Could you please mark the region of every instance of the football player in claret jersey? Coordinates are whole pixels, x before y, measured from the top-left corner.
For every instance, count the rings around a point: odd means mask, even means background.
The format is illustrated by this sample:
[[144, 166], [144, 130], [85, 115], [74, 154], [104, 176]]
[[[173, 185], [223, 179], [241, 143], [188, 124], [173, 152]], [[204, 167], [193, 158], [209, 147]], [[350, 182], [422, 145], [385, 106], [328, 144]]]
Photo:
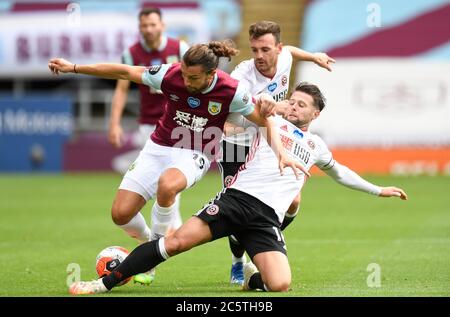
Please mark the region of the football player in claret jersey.
[[[280, 225], [289, 204], [301, 189], [305, 181], [306, 174], [295, 175], [295, 170], [288, 169], [282, 176], [277, 166], [278, 158], [264, 138], [257, 132], [245, 162], [234, 177], [230, 185], [217, 195], [215, 199], [205, 206], [186, 222], [172, 235], [139, 245], [109, 276], [89, 282], [75, 282], [69, 289], [72, 294], [89, 294], [106, 292], [134, 274], [145, 271], [165, 261], [170, 257], [210, 241], [233, 234], [244, 247], [252, 261], [244, 266], [244, 290], [258, 289], [268, 291], [288, 291], [291, 283], [291, 273], [287, 257], [287, 251]], [[383, 197], [398, 197], [407, 200], [406, 192], [396, 187], [379, 187], [364, 180], [349, 169], [337, 163], [323, 141], [317, 136], [308, 131], [309, 123], [318, 117], [325, 104], [322, 95], [316, 86], [304, 83], [298, 86], [289, 101], [289, 106], [286, 112], [287, 121], [281, 117], [275, 118], [283, 146], [291, 158], [308, 169], [316, 165], [340, 183], [355, 189]], [[261, 186], [261, 182], [271, 180], [265, 186]]]
[[[138, 15], [139, 23], [140, 40], [125, 50], [122, 56], [122, 63], [129, 65], [148, 66], [179, 62], [189, 46], [184, 42], [164, 35], [164, 26], [160, 9], [148, 7], [141, 10]], [[154, 130], [158, 121], [163, 114], [166, 98], [161, 92], [146, 85], [138, 85], [140, 97], [139, 128], [133, 135], [132, 142], [138, 149], [122, 154], [114, 158], [112, 162], [113, 169], [121, 173], [125, 174], [130, 165], [137, 157], [140, 150], [145, 144], [150, 135]], [[123, 140], [123, 131], [120, 123], [125, 106], [130, 85], [130, 80], [118, 79], [113, 97], [109, 128], [109, 141], [114, 147], [121, 148]], [[133, 214], [113, 214], [111, 219], [130, 236], [137, 239], [141, 243], [150, 240], [150, 229], [146, 228], [144, 236], [136, 236], [135, 227], [147, 226], [145, 219], [141, 213]], [[171, 227], [175, 229], [181, 226], [182, 221], [179, 209], [180, 194], [176, 198]], [[154, 280], [154, 271], [148, 274], [141, 274], [134, 277], [135, 283], [148, 284]]]
[[[331, 64], [334, 60], [324, 53], [310, 53], [293, 46], [284, 46], [281, 42], [281, 30], [279, 25], [272, 21], [259, 21], [249, 26], [249, 35], [250, 47], [253, 54], [253, 58], [240, 63], [230, 75], [236, 79], [254, 95], [267, 94], [273, 97], [277, 102], [286, 98], [289, 87], [289, 79], [293, 60], [310, 61], [331, 72]], [[245, 132], [224, 137], [222, 145], [223, 153], [222, 157], [218, 162], [222, 174], [223, 186], [226, 187], [244, 161], [249, 150], [254, 129], [249, 129]], [[229, 243], [232, 254], [232, 263], [230, 275], [230, 283], [243, 285], [243, 266], [246, 260], [243, 247], [236, 243], [235, 237], [229, 237]], [[292, 221], [297, 213], [300, 198], [299, 194], [290, 205], [283, 223], [283, 228]], [[230, 121], [244, 120], [243, 116], [236, 114], [230, 114]], [[226, 123], [226, 127], [233, 128], [230, 124]]]

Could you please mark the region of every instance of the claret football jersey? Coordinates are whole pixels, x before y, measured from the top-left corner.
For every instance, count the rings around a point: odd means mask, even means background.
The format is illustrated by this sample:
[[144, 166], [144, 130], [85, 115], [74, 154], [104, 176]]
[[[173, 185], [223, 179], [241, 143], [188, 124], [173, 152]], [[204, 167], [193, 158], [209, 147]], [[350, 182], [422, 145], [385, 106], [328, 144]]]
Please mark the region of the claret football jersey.
[[181, 63], [156, 65], [149, 68], [143, 73], [142, 78], [143, 83], [149, 86], [162, 91], [167, 100], [163, 115], [158, 122], [155, 130], [151, 137], [154, 142], [161, 145], [188, 148], [205, 152], [205, 148], [209, 152], [204, 154], [216, 154], [223, 130], [225, 120], [230, 112], [236, 112], [246, 116], [254, 111], [253, 98], [241, 84], [226, 73], [218, 69], [210, 86], [200, 93], [191, 93], [186, 88], [181, 73]]

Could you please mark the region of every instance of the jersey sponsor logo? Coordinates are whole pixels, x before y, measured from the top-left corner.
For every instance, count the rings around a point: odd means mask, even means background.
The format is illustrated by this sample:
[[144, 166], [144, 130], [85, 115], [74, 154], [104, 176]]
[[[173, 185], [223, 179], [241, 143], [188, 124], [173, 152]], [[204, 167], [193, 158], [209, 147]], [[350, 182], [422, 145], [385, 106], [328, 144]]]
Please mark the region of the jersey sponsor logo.
[[307, 165], [309, 161], [311, 154], [307, 149], [301, 146], [297, 143], [295, 143], [293, 150], [290, 152], [294, 155], [299, 159], [304, 162], [305, 165]]
[[208, 112], [212, 115], [216, 115], [220, 113], [222, 104], [217, 102], [209, 101], [208, 108]]
[[307, 143], [309, 147], [313, 150], [315, 149], [315, 144], [312, 140], [308, 140]]
[[154, 75], [158, 73], [161, 68], [161, 65], [154, 65], [156, 66], [151, 66], [148, 70], [151, 75]]
[[192, 97], [189, 97], [187, 100], [188, 105], [192, 108], [196, 108], [200, 106], [201, 102], [200, 103], [200, 99]]
[[290, 151], [292, 148], [293, 143], [294, 143], [293, 139], [290, 138], [284, 135], [280, 135], [281, 142], [284, 148], [288, 151]]
[[212, 205], [206, 208], [206, 213], [212, 216], [216, 215], [219, 211], [219, 206], [218, 206], [215, 204]]
[[277, 87], [277, 83], [276, 82], [272, 83], [266, 88], [271, 92], [275, 91], [275, 90]]
[[179, 61], [179, 59], [177, 55], [170, 55], [168, 56], [167, 56], [166, 60], [168, 64], [173, 63], [175, 63]]
[[199, 117], [195, 115], [194, 114], [192, 118], [190, 113], [177, 110], [176, 111], [176, 115], [173, 119], [177, 124], [181, 126], [189, 129], [195, 132], [200, 132], [204, 130], [204, 127], [207, 123], [209, 118]]
[[282, 86], [286, 86], [288, 80], [286, 75], [283, 75], [281, 81]]
[[170, 94], [169, 97], [171, 100], [176, 102], [179, 101], [180, 97], [174, 94]]
[[294, 136], [295, 136], [300, 139], [301, 139], [305, 136], [303, 134], [300, 130], [296, 130], [293, 132]]
[[278, 102], [278, 101], [285, 100], [286, 98], [287, 92], [288, 90], [286, 89], [282, 91], [281, 92], [274, 96], [273, 95], [274, 100]]
[[280, 129], [287, 132], [288, 130], [288, 129], [287, 125], [284, 125], [280, 127]]

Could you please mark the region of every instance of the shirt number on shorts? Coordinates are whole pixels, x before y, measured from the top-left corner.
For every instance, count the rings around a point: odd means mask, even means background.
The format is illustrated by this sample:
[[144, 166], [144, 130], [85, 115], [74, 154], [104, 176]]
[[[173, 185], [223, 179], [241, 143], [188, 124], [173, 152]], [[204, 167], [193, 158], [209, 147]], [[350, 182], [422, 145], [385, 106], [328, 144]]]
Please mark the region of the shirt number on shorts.
[[277, 241], [279, 241], [285, 243], [284, 237], [280, 229], [274, 226], [272, 227], [277, 237]]

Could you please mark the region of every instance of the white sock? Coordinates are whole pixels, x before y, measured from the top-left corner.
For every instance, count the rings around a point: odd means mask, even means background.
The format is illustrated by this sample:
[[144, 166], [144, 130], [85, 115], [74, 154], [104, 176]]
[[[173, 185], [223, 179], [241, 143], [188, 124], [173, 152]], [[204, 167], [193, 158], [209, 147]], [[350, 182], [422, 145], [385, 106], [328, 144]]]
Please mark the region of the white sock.
[[244, 265], [246, 262], [246, 258], [245, 254], [241, 257], [237, 258], [239, 257], [235, 257], [232, 253], [232, 263], [233, 265], [239, 262], [243, 263]]
[[152, 234], [151, 239], [155, 240], [160, 237], [165, 236], [166, 233], [171, 224], [172, 218], [172, 213], [175, 203], [171, 206], [167, 207], [160, 207], [156, 200], [152, 208], [151, 218], [152, 220], [152, 228], [151, 230]]
[[147, 225], [145, 220], [143, 216], [139, 211], [128, 223], [123, 225], [119, 225], [129, 236], [136, 239], [141, 243], [143, 243], [149, 241], [151, 237], [151, 233], [150, 229]]
[[182, 220], [180, 210], [180, 194], [177, 194], [176, 199], [175, 197], [175, 202], [173, 206], [172, 217], [171, 224], [171, 228], [175, 230], [182, 226]]

